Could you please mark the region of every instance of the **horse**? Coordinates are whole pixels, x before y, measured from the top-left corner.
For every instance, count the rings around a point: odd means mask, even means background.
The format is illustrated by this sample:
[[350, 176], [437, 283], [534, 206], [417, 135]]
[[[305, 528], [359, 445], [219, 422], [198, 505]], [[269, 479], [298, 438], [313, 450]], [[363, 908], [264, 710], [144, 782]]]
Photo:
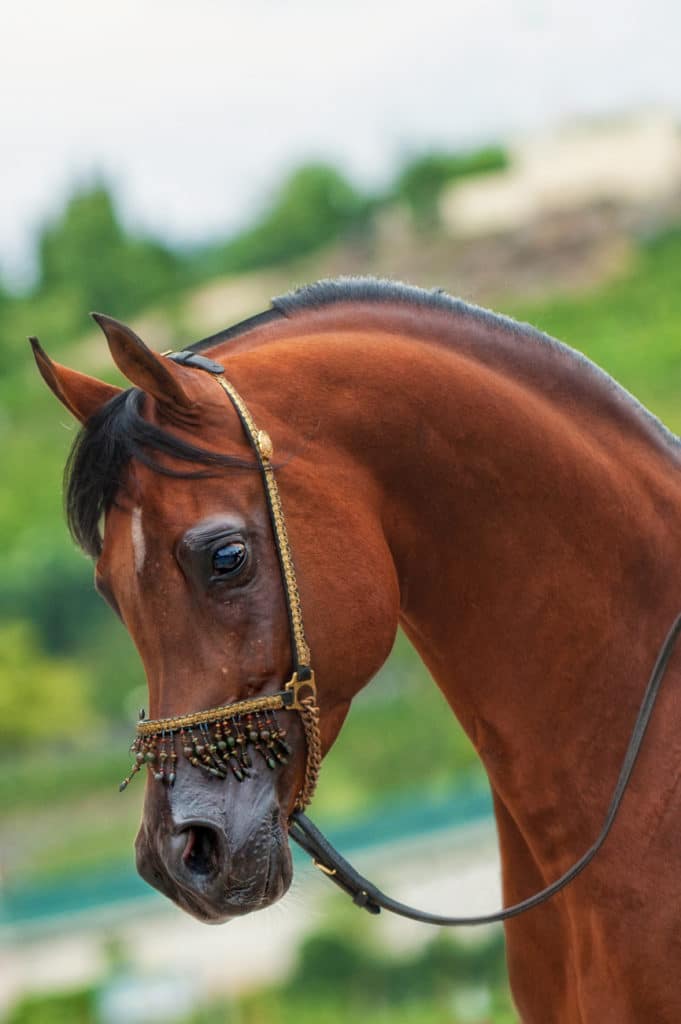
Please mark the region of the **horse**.
[[[269, 435], [316, 673], [322, 755], [334, 744], [354, 698], [386, 660], [400, 624], [478, 751], [491, 785], [500, 852], [504, 903], [521, 900], [559, 876], [593, 840], [601, 825], [653, 658], [681, 601], [675, 566], [681, 547], [680, 441], [625, 390], [582, 355], [533, 328], [434, 291], [364, 278], [318, 282], [273, 300], [269, 310], [192, 346], [193, 351], [224, 366], [228, 380]], [[274, 694], [290, 673], [292, 659], [286, 601], [260, 475], [239, 418], [210, 373], [152, 351], [128, 326], [96, 314], [116, 365], [133, 387], [126, 390], [53, 362], [34, 339], [36, 362], [47, 385], [82, 425], [68, 464], [67, 516], [76, 541], [96, 561], [95, 586], [130, 631], [147, 673], [150, 712], [157, 720]], [[551, 901], [505, 923], [509, 979], [518, 1012], [524, 1022], [677, 1022], [681, 1017], [681, 991], [674, 967], [681, 953], [681, 782], [681, 662], [674, 655], [618, 820], [599, 855], [579, 878]], [[221, 922], [271, 904], [285, 893], [293, 875], [286, 830], [306, 773], [305, 737], [299, 717], [286, 715], [288, 757], [274, 769], [257, 757], [246, 780], [196, 770], [186, 758], [177, 760], [171, 787], [148, 773], [136, 851], [138, 871], [148, 882], [203, 922]]]

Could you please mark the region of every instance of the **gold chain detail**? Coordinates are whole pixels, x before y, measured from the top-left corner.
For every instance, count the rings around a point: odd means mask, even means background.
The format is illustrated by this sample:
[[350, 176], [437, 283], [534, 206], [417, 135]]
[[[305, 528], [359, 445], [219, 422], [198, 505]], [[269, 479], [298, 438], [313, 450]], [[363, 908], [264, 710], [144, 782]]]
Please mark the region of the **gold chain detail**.
[[169, 732], [177, 731], [183, 728], [190, 728], [202, 724], [233, 717], [237, 715], [269, 710], [277, 710], [283, 707], [284, 702], [280, 693], [272, 696], [267, 696], [240, 701], [229, 704], [208, 709], [183, 716], [179, 716], [141, 721], [137, 724], [136, 731], [139, 736], [149, 736], [156, 735], [164, 731]]
[[279, 491], [274, 475], [274, 471], [270, 461], [273, 454], [273, 446], [268, 434], [258, 429], [247, 407], [234, 387], [222, 376], [216, 376], [215, 379], [228, 395], [237, 408], [244, 422], [251, 441], [258, 453], [263, 472], [264, 481], [272, 511], [273, 527], [275, 531], [281, 564], [291, 617], [294, 645], [297, 664], [310, 666], [310, 651], [304, 633], [301, 605], [291, 548]]
[[303, 812], [311, 801], [316, 788], [321, 767], [322, 759], [321, 737], [319, 719], [319, 709], [311, 696], [301, 701], [301, 716], [305, 733], [307, 752], [306, 771], [303, 786], [296, 802], [295, 809]]

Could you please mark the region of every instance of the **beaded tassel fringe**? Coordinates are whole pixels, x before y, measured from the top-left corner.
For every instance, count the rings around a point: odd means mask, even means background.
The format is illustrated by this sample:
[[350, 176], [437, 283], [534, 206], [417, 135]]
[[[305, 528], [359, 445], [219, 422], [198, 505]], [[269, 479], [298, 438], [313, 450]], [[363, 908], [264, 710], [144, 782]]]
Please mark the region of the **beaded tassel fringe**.
[[193, 766], [216, 778], [225, 779], [231, 773], [240, 783], [249, 776], [253, 765], [251, 750], [261, 757], [271, 771], [279, 764], [286, 764], [291, 750], [285, 739], [286, 733], [279, 726], [272, 710], [262, 710], [218, 718], [190, 726], [162, 729], [158, 732], [137, 736], [130, 749], [135, 759], [128, 775], [120, 784], [119, 790], [123, 791], [138, 772], [147, 764], [151, 770], [155, 780], [172, 786], [175, 781], [178, 756], [183, 756]]

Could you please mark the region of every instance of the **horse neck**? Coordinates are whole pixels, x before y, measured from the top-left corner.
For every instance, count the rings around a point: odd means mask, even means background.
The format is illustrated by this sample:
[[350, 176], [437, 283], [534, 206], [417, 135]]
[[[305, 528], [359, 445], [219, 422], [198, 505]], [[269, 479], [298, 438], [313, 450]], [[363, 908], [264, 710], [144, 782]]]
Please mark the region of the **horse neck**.
[[[452, 343], [443, 346], [397, 330], [396, 326], [312, 331], [283, 349], [268, 345], [255, 362], [262, 388], [264, 362], [280, 366], [266, 404], [286, 419], [294, 408], [297, 428], [343, 450], [370, 472], [380, 491], [382, 520], [400, 583], [402, 624], [482, 756], [495, 791], [510, 807], [519, 803], [533, 773], [551, 763], [561, 772], [561, 745], [568, 735], [597, 743], [605, 720], [616, 749], [623, 748], [654, 655], [681, 600], [672, 566], [681, 543], [677, 520], [681, 487], [676, 448], [644, 411], [604, 377], [560, 348], [476, 322], [471, 329], [464, 321]], [[286, 365], [287, 394], [281, 394], [281, 365]], [[580, 765], [572, 773], [579, 787]]]
[[[586, 707], [603, 708], [603, 681], [609, 679], [617, 692], [624, 730], [628, 729], [657, 649], [681, 603], [681, 589], [673, 571], [681, 546], [678, 512], [681, 501], [681, 477], [676, 450], [632, 402], [629, 415], [621, 393], [608, 402], [594, 379], [591, 404], [587, 380], [577, 402], [564, 383], [574, 381], [575, 365], [566, 366], [563, 378], [553, 356], [551, 377], [541, 389], [529, 382], [521, 362], [518, 375], [452, 352], [415, 345], [401, 375], [385, 374], [386, 402], [379, 406], [386, 488], [385, 522], [400, 581], [402, 624], [494, 773], [502, 751], [505, 778], [509, 760], [540, 732], [558, 707], [570, 706], [562, 728], [568, 732], [582, 724]], [[385, 421], [386, 408], [396, 415], [389, 429]]]

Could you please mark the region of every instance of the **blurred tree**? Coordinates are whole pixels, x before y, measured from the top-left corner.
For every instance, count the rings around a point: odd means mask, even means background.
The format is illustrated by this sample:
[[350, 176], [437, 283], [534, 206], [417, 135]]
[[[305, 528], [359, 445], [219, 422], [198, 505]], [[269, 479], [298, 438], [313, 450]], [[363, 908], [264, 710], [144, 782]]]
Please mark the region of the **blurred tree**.
[[[48, 654], [68, 655], [83, 646], [83, 638], [103, 620], [109, 621], [110, 612], [94, 593], [92, 582], [92, 567], [81, 557], [74, 558], [71, 547], [60, 534], [65, 532], [62, 523], [58, 521], [55, 529], [48, 532], [38, 541], [30, 539], [10, 553], [10, 557], [3, 560], [3, 572], [0, 578], [0, 619], [18, 618], [29, 619], [40, 632], [41, 648]], [[5, 524], [0, 516], [0, 527]]]
[[350, 993], [368, 1009], [380, 1005], [395, 1005], [415, 999], [439, 998], [446, 1001], [456, 984], [478, 984], [494, 989], [505, 986], [506, 973], [504, 937], [501, 929], [493, 929], [480, 941], [462, 942], [450, 933], [440, 932], [420, 950], [397, 958], [389, 957], [367, 940], [366, 931], [358, 932], [356, 923], [347, 917], [345, 906], [343, 916], [334, 921], [333, 927], [326, 927], [307, 936], [301, 944], [297, 963], [291, 976], [282, 988], [283, 995], [292, 995], [303, 990], [316, 1000]]
[[45, 656], [39, 649], [34, 628], [27, 622], [16, 620], [0, 624], [0, 740], [4, 753], [26, 747], [41, 739], [74, 738], [94, 722], [94, 717], [85, 699], [85, 680], [83, 670], [74, 662]]
[[38, 240], [39, 274], [37, 296], [60, 296], [68, 305], [79, 309], [79, 317], [88, 308], [114, 312], [123, 315], [137, 310], [146, 304], [171, 293], [181, 280], [183, 267], [179, 258], [169, 249], [158, 242], [131, 236], [122, 228], [109, 188], [102, 182], [75, 192], [60, 215], [45, 227]]
[[435, 227], [439, 221], [438, 204], [440, 196], [445, 186], [459, 178], [487, 173], [505, 168], [508, 164], [508, 156], [503, 148], [494, 146], [462, 154], [434, 151], [426, 153], [407, 163], [397, 178], [394, 188], [394, 197], [406, 203], [419, 227], [430, 228]]
[[369, 204], [336, 169], [324, 163], [312, 163], [295, 170], [279, 190], [271, 207], [256, 224], [223, 246], [214, 254], [222, 272], [237, 272], [284, 262], [307, 253], [366, 222]]
[[6, 1024], [97, 1024], [98, 1018], [96, 1011], [95, 991], [90, 989], [31, 994], [21, 999], [11, 1010], [6, 1019]]

